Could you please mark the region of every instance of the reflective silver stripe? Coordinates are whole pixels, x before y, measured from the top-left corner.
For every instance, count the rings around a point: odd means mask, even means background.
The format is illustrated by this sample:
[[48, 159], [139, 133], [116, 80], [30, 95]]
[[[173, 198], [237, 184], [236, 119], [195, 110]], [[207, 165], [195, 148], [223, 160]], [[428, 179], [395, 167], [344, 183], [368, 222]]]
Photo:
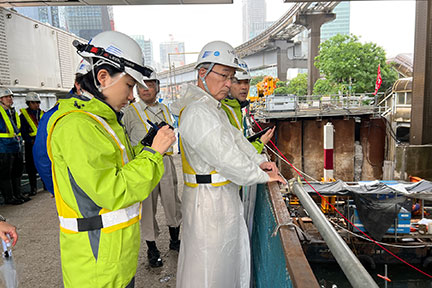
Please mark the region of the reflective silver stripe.
[[145, 114], [141, 106], [142, 105], [137, 103], [139, 102], [135, 103], [130, 104], [136, 109], [134, 109], [144, 126], [146, 130], [146, 132], [148, 132], [150, 128], [150, 125], [145, 121], [149, 118]]
[[65, 218], [61, 216], [59, 216], [60, 224], [60, 226], [66, 229], [73, 231], [78, 232], [78, 226], [77, 219], [75, 218]]
[[[103, 227], [104, 228], [110, 227], [116, 225], [127, 222], [132, 219], [139, 216], [140, 210], [140, 206], [141, 202], [137, 202], [137, 203], [125, 208], [114, 211], [109, 212], [101, 215]], [[65, 218], [59, 215], [60, 226], [65, 229], [73, 231], [78, 232], [78, 225], [77, 218]]]
[[104, 228], [113, 226], [122, 223], [124, 223], [138, 216], [139, 216], [140, 210], [140, 205], [141, 201], [123, 209], [118, 210], [107, 213], [100, 215], [102, 216], [102, 220], [103, 226]]
[[86, 113], [97, 119], [104, 127], [107, 132], [112, 136], [117, 143], [120, 148], [122, 152], [122, 156], [124, 164], [126, 164], [130, 161], [129, 160], [125, 146], [122, 143], [114, 131], [106, 121], [102, 118], [97, 115], [94, 114], [86, 111], [83, 111]]
[[[229, 180], [217, 173], [215, 174], [209, 174], [211, 177], [211, 183], [219, 183], [224, 182]], [[184, 181], [193, 184], [197, 184], [196, 178], [196, 174], [188, 174], [184, 173]]]

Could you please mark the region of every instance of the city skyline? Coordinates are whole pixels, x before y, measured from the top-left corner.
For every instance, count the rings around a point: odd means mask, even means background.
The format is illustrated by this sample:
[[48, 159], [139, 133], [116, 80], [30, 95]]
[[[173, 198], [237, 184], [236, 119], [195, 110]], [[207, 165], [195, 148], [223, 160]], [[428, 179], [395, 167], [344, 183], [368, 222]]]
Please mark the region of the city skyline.
[[46, 23], [74, 34], [84, 39], [89, 40], [96, 35], [104, 31], [115, 30], [113, 11], [112, 6], [63, 6], [55, 7], [37, 6], [35, 7], [15, 7], [14, 9], [19, 13], [25, 16], [41, 22]]
[[[214, 40], [223, 40], [236, 47], [243, 43], [242, 36], [242, 0], [234, 0], [234, 4], [220, 5], [187, 5], [173, 6], [153, 5], [137, 7], [119, 6], [114, 6], [114, 14], [117, 30], [130, 34], [144, 34], [151, 38], [155, 47], [165, 41], [169, 34], [174, 34], [175, 38], [185, 42], [187, 48], [186, 52], [198, 52], [207, 43]], [[400, 53], [413, 53], [414, 41], [415, 1], [355, 1], [350, 3], [350, 30], [352, 34], [359, 36], [361, 42], [373, 42], [382, 47], [386, 50], [388, 58], [393, 57]], [[291, 4], [275, 1], [267, 1], [267, 21], [276, 21], [288, 10]], [[186, 55], [186, 63], [196, 62], [196, 55]], [[161, 15], [166, 19], [181, 19], [171, 24], [161, 20]], [[159, 59], [159, 51], [155, 50], [154, 58]], [[128, 19], [139, 19], [139, 21], [132, 21]], [[203, 14], [205, 19], [201, 21]], [[185, 18], [184, 15], [191, 15]]]
[[185, 54], [175, 55], [175, 53], [182, 53], [186, 52], [185, 49], [185, 43], [181, 41], [174, 41], [174, 40], [171, 34], [170, 41], [162, 42], [160, 45], [160, 65], [163, 70], [167, 70], [170, 66], [174, 65], [176, 67], [182, 66], [186, 64], [185, 59]]

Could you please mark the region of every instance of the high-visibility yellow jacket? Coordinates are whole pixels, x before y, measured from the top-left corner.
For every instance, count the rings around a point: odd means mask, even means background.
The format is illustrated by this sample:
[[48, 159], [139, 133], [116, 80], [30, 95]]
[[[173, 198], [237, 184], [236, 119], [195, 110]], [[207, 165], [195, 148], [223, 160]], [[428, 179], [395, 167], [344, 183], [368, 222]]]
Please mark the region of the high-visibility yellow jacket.
[[60, 221], [60, 243], [63, 277], [65, 287], [125, 287], [135, 275], [140, 243], [140, 232], [139, 221], [141, 208], [139, 203], [147, 197], [159, 181], [164, 171], [162, 155], [148, 147], [138, 146], [132, 149], [117, 114], [109, 105], [95, 98], [88, 99], [82, 96], [71, 95], [69, 99], [59, 101], [59, 108], [51, 117], [47, 126], [48, 135], [47, 148], [53, 167], [53, 180], [56, 204]]
[[[226, 98], [221, 101], [222, 107], [222, 108], [226, 113], [228, 117], [231, 124], [232, 125], [238, 129], [243, 132], [243, 118], [240, 104], [238, 100], [236, 99], [232, 99]], [[251, 143], [255, 148], [259, 154], [262, 152], [264, 145], [260, 140], [261, 139], [258, 139]]]
[[[7, 112], [0, 104], [0, 153], [16, 153], [20, 151], [20, 130], [21, 126], [20, 119], [14, 108], [11, 109]], [[9, 117], [7, 113], [11, 113], [15, 119], [14, 124]]]
[[[44, 113], [44, 111], [42, 110], [33, 111], [29, 113], [30, 109], [31, 108], [23, 108], [19, 111], [21, 111], [20, 119], [22, 123], [22, 126], [21, 133], [25, 141], [29, 141], [30, 137], [35, 137], [37, 133], [37, 129], [39, 120], [40, 120]], [[36, 123], [34, 120], [30, 115], [30, 113], [34, 113], [32, 114], [37, 118]]]

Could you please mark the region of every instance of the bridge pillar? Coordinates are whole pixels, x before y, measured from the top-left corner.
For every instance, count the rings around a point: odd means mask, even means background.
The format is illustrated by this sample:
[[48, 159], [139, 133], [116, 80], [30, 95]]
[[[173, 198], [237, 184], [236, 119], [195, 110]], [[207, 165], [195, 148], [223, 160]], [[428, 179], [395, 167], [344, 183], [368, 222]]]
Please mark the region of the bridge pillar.
[[275, 40], [274, 42], [273, 40], [273, 45], [277, 50], [277, 77], [278, 77], [280, 81], [286, 81], [287, 79], [287, 69], [290, 68], [289, 63], [288, 53], [288, 49], [294, 46], [294, 45], [293, 41], [287, 40]]
[[319, 71], [314, 65], [314, 60], [316, 56], [318, 56], [320, 40], [320, 30], [321, 26], [325, 23], [333, 20], [336, 18], [336, 14], [332, 13], [324, 13], [320, 14], [300, 14], [296, 16], [295, 23], [304, 26], [311, 31], [309, 31], [308, 64], [308, 94], [311, 95], [313, 90], [313, 86], [320, 76]]
[[432, 21], [431, 17], [432, 13], [432, 5], [431, 1], [416, 1], [416, 8], [415, 41], [414, 55], [413, 80], [412, 107], [411, 112], [410, 145], [417, 145], [432, 144], [432, 80]]

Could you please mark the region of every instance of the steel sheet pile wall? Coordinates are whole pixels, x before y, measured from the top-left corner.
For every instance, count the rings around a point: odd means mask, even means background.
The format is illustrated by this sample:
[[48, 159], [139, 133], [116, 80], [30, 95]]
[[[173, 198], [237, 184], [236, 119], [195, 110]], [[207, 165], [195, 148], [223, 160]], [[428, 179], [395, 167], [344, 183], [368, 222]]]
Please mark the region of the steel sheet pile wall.
[[335, 132], [334, 137], [334, 174], [337, 179], [342, 179], [345, 181], [354, 181], [354, 160], [355, 148], [354, 144], [355, 136], [355, 122], [353, 118], [346, 120], [340, 119], [332, 120], [334, 127]]
[[360, 138], [363, 151], [363, 158], [362, 173], [361, 180], [371, 180], [382, 179], [383, 173], [382, 166], [383, 168], [386, 127], [384, 120], [380, 119], [364, 119], [361, 124], [360, 131]]
[[[277, 123], [278, 127], [277, 133], [278, 139], [278, 147], [281, 151], [294, 166], [301, 168], [302, 166], [302, 132], [301, 121], [292, 122], [288, 121], [281, 121]], [[295, 177], [295, 172], [292, 168], [284, 164], [280, 164], [277, 166], [281, 167], [281, 171], [284, 176], [288, 179]]]
[[[344, 118], [343, 117], [328, 119], [299, 119], [296, 121], [285, 120], [281, 121], [276, 121], [277, 125], [277, 146], [292, 164], [318, 181], [323, 177], [324, 161], [323, 132], [323, 127], [330, 121], [334, 127], [334, 178], [346, 181], [354, 181], [355, 149], [355, 128], [356, 126], [354, 118]], [[382, 119], [371, 119], [368, 117], [362, 117], [361, 122], [360, 137], [363, 150], [362, 171], [361, 180], [382, 179], [382, 169], [384, 158], [385, 135], [386, 129], [385, 124]], [[285, 164], [278, 165], [284, 176], [288, 179], [298, 176], [292, 168]]]

